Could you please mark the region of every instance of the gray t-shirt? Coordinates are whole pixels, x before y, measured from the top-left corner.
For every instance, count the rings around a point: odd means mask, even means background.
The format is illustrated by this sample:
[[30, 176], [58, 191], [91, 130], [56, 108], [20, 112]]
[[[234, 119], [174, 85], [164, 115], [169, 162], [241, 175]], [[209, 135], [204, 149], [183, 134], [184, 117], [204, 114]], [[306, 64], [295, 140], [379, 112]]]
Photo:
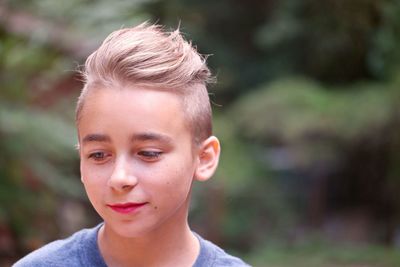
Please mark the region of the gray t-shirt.
[[[12, 266], [17, 267], [28, 267], [45, 266], [60, 267], [64, 266], [73, 267], [83, 266], [98, 267], [107, 267], [107, 266], [101, 255], [97, 242], [97, 234], [101, 224], [96, 227], [89, 229], [84, 229], [76, 233], [67, 239], [54, 241], [31, 253], [21, 259]], [[196, 235], [200, 242], [200, 252], [193, 267], [249, 267], [241, 260], [233, 256], [229, 255], [216, 245]]]

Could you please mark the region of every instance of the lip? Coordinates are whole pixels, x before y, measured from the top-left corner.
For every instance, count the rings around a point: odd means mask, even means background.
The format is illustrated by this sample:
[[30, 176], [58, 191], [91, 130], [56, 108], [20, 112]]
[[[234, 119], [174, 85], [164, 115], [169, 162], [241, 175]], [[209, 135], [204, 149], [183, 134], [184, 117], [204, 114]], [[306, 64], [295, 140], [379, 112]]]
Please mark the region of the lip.
[[127, 202], [129, 203], [121, 203], [111, 204], [107, 204], [108, 207], [117, 212], [123, 214], [127, 214], [132, 213], [138, 210], [148, 203], [147, 202], [137, 203], [131, 202]]

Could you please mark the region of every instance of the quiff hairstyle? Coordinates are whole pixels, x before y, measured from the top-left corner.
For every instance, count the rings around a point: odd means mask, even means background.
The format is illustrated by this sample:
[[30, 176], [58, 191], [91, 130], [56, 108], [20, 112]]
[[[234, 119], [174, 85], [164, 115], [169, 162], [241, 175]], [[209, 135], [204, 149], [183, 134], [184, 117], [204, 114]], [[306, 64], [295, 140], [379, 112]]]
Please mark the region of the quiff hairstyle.
[[81, 72], [84, 82], [84, 86], [78, 100], [76, 111], [76, 121], [78, 125], [86, 97], [90, 92], [104, 88], [110, 88], [115, 90], [126, 87], [136, 87], [171, 92], [181, 96], [182, 104], [186, 125], [192, 134], [193, 141], [197, 144], [209, 137], [212, 133], [212, 123], [210, 102], [207, 90], [207, 84], [213, 81], [210, 71], [206, 64], [206, 58], [199, 54], [193, 45], [184, 39], [178, 29], [171, 32], [166, 31], [159, 25], [151, 25], [147, 23], [143, 23], [135, 27], [121, 29], [111, 33], [104, 41], [101, 46], [88, 57]]

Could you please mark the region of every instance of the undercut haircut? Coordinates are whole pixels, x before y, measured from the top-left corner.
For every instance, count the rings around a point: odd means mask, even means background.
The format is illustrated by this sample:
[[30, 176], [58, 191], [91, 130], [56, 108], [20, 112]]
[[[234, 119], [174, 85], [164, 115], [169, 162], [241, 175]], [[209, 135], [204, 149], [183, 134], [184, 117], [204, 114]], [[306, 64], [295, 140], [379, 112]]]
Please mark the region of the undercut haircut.
[[171, 32], [165, 31], [161, 25], [151, 25], [146, 22], [132, 28], [125, 28], [112, 32], [104, 41], [99, 48], [88, 57], [81, 73], [84, 82], [84, 86], [78, 99], [76, 110], [76, 121], [78, 125], [86, 97], [90, 92], [104, 88], [109, 88], [113, 89], [134, 87], [171, 92], [180, 96], [186, 125], [191, 132], [193, 140], [198, 145], [212, 134], [212, 118], [210, 101], [207, 90], [207, 85], [214, 80], [209, 69], [206, 64], [206, 57], [199, 54], [191, 42], [185, 40], [178, 29]]

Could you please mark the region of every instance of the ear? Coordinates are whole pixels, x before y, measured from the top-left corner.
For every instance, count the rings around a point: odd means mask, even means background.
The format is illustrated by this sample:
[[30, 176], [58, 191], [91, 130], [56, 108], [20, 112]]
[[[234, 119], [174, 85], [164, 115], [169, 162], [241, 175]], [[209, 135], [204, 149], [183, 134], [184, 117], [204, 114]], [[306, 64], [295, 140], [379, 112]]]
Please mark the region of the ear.
[[220, 153], [220, 145], [219, 141], [215, 136], [211, 136], [204, 141], [200, 146], [200, 148], [198, 152], [199, 162], [195, 172], [195, 179], [199, 181], [205, 181], [212, 177], [218, 165]]
[[[80, 143], [78, 142], [75, 146], [75, 148], [78, 154], [80, 161], [82, 160], [81, 151]], [[83, 184], [84, 181], [83, 177], [81, 174], [81, 179], [80, 179]], [[81, 169], [80, 172], [81, 173], [82, 173]]]

